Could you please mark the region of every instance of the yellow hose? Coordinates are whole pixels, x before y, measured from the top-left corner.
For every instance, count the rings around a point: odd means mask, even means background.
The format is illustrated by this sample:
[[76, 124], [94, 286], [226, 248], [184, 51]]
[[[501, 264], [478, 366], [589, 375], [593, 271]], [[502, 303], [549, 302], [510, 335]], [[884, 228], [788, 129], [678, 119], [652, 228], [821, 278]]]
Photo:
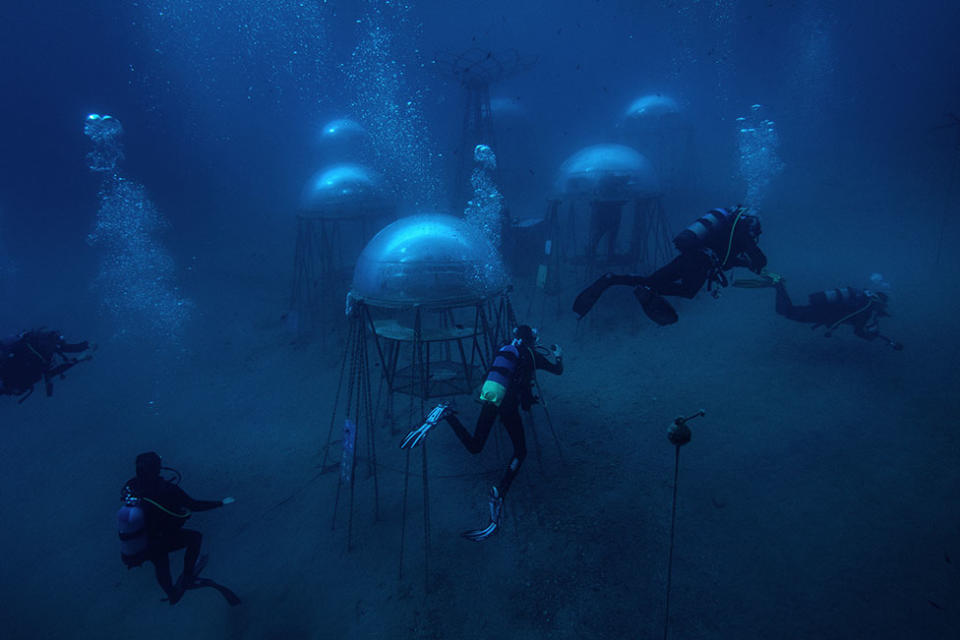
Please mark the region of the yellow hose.
[[140, 498], [149, 503], [171, 516], [185, 519], [190, 517], [191, 513], [189, 510], [185, 509], [183, 514], [173, 512], [168, 509], [162, 505], [148, 498]]

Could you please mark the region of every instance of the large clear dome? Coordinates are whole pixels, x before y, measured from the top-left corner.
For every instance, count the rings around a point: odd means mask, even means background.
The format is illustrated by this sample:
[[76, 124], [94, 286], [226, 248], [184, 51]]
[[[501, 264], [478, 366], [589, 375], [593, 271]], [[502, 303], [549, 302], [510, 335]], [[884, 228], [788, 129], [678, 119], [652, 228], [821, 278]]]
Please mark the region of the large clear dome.
[[603, 200], [627, 200], [652, 197], [660, 193], [659, 181], [652, 164], [646, 157], [628, 146], [617, 144], [600, 144], [584, 148], [571, 156], [561, 166], [556, 186], [559, 196], [570, 199]]
[[376, 172], [364, 166], [355, 164], [339, 164], [319, 171], [310, 178], [304, 188], [301, 198], [301, 215], [320, 218], [359, 218], [371, 215], [381, 215], [389, 203], [388, 194], [383, 180]]
[[652, 94], [638, 98], [632, 102], [626, 111], [625, 117], [635, 119], [654, 118], [671, 114], [676, 114], [680, 112], [680, 108], [677, 102], [673, 98], [658, 94]]
[[505, 288], [506, 280], [500, 259], [482, 235], [468, 226], [464, 220], [443, 214], [421, 214], [400, 219], [388, 225], [370, 240], [358, 259], [354, 273], [352, 296], [373, 306], [400, 307], [419, 305], [430, 307], [467, 305], [482, 301]]

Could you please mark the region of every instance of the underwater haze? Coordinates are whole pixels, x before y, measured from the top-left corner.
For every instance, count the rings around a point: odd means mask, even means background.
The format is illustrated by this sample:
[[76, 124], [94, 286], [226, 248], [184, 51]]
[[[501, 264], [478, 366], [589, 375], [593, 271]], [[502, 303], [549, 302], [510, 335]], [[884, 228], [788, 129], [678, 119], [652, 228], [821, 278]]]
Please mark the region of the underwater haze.
[[[0, 509], [4, 514], [0, 625], [4, 638], [362, 638], [459, 639], [956, 638], [960, 623], [960, 336], [960, 80], [960, 3], [948, 0], [651, 0], [149, 0], [42, 3], [11, 0], [0, 23], [0, 111], [6, 124], [0, 176]], [[718, 275], [692, 299], [672, 297], [679, 321], [662, 327], [625, 287], [614, 287], [580, 320], [571, 308], [578, 293], [606, 272], [648, 274], [678, 253], [671, 239], [709, 211], [743, 203], [763, 221], [759, 247], [798, 305], [811, 293], [853, 286], [890, 300], [875, 339], [862, 339], [841, 321], [811, 328], [777, 314], [771, 277], [742, 268]], [[186, 527], [203, 533], [204, 576], [171, 607], [149, 561], [129, 569], [121, 559], [117, 514], [138, 453], [157, 451], [193, 499], [237, 502], [191, 515]], [[450, 402], [469, 431], [482, 413], [478, 394], [499, 345], [517, 323], [537, 326], [543, 345], [562, 346], [563, 374], [536, 376], [539, 402], [522, 414], [528, 453], [495, 519], [487, 497], [513, 459], [511, 439], [498, 420], [482, 453], [471, 456], [442, 424], [410, 453], [399, 445], [441, 399]], [[11, 385], [20, 335], [41, 326], [93, 347], [82, 358], [25, 397]], [[673, 445], [667, 428], [698, 411], [689, 445]], [[605, 203], [615, 208], [619, 235], [593, 237]], [[497, 531], [478, 543], [460, 534], [494, 518]], [[182, 550], [169, 555], [174, 581], [184, 566]], [[210, 582], [228, 587], [243, 602], [231, 605]]]

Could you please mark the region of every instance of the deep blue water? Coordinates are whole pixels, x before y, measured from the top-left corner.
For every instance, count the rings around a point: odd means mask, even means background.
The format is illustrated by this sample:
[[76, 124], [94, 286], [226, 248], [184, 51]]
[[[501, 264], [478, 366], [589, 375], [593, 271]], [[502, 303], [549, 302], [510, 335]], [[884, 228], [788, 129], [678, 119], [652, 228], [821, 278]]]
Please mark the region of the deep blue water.
[[[447, 2], [190, 0], [41, 4], [13, 0], [0, 23], [0, 121], [5, 123], [0, 166], [0, 337], [44, 325], [100, 345], [94, 359], [70, 371], [52, 397], [0, 398], [5, 563], [0, 627], [21, 638], [164, 636], [214, 637], [609, 638], [660, 636], [674, 455], [662, 435], [672, 418], [704, 406], [708, 413], [683, 456], [671, 638], [952, 637], [960, 626], [958, 475], [956, 331], [960, 188], [959, 6], [956, 2], [594, 1]], [[899, 353], [839, 329], [831, 339], [774, 315], [772, 290], [733, 289], [678, 302], [679, 324], [658, 328], [643, 316], [629, 292], [614, 290], [578, 325], [569, 309], [576, 292], [596, 274], [571, 260], [558, 291], [539, 299], [534, 260], [510, 263], [515, 307], [567, 353], [567, 372], [543, 381], [568, 459], [560, 465], [544, 432], [511, 491], [505, 530], [477, 548], [455, 535], [484, 513], [486, 489], [509, 457], [506, 437], [477, 461], [463, 454], [449, 434], [434, 435], [430, 593], [423, 594], [423, 553], [408, 555], [404, 578], [397, 578], [402, 466], [395, 425], [377, 427], [384, 481], [381, 522], [369, 524], [367, 486], [358, 492], [357, 549], [345, 554], [345, 533], [329, 527], [337, 474], [316, 476], [337, 386], [345, 325], [339, 310], [349, 274], [329, 286], [335, 339], [298, 338], [289, 318], [301, 190], [315, 171], [350, 156], [379, 172], [400, 216], [426, 212], [465, 214], [464, 183], [458, 184], [466, 91], [452, 76], [450, 60], [473, 49], [486, 64], [507, 61], [489, 90], [496, 128], [497, 183], [512, 217], [543, 218], [565, 159], [590, 144], [630, 144], [658, 162], [666, 219], [675, 233], [709, 209], [756, 197], [770, 269], [785, 274], [796, 302], [810, 292], [843, 285], [865, 287], [875, 272], [889, 281], [892, 316], [881, 327], [906, 345]], [[184, 473], [184, 487], [197, 497], [237, 495], [235, 508], [195, 517], [216, 573], [246, 600], [231, 610], [207, 590], [192, 592], [171, 611], [146, 566], [130, 573], [117, 560], [113, 513], [137, 452], [155, 449]], [[121, 121], [123, 157], [112, 171], [91, 171], [85, 121], [94, 112]], [[674, 99], [680, 113], [652, 134], [626, 112], [635, 99], [652, 94]], [[370, 134], [361, 151], [321, 139], [324, 123], [350, 117]], [[414, 402], [403, 399], [400, 422], [417, 420]], [[755, 136], [739, 118], [771, 121]], [[528, 256], [542, 252], [540, 237], [518, 250]], [[465, 423], [473, 420], [475, 404], [461, 397]], [[583, 229], [565, 241], [581, 247]]]

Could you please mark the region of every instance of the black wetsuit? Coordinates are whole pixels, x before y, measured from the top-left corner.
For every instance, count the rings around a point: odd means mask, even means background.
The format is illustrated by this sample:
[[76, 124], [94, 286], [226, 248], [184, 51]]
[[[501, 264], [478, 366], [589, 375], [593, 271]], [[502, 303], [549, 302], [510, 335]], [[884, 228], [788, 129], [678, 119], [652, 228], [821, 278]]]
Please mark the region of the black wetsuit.
[[622, 216], [622, 211], [625, 201], [592, 201], [591, 206], [589, 241], [587, 249], [587, 256], [596, 256], [602, 236], [607, 235], [607, 258], [611, 259], [615, 256], [617, 236]]
[[511, 440], [514, 449], [513, 456], [497, 487], [501, 497], [506, 494], [527, 454], [522, 418], [519, 412], [520, 408], [528, 411], [535, 401], [532, 394], [531, 383], [536, 370], [543, 370], [558, 375], [563, 373], [562, 359], [552, 362], [535, 350], [520, 346], [519, 351], [521, 360], [499, 407], [490, 402], [484, 402], [473, 435], [469, 432], [455, 415], [447, 415], [446, 419], [455, 433], [467, 450], [476, 455], [482, 451], [497, 417], [499, 416]]
[[140, 506], [143, 510], [148, 539], [147, 549], [137, 557], [124, 559], [128, 566], [137, 566], [148, 560], [154, 564], [157, 582], [171, 598], [175, 591], [171, 575], [168, 553], [186, 548], [184, 559], [184, 576], [190, 577], [199, 557], [202, 540], [202, 533], [183, 527], [192, 512], [211, 510], [224, 505], [221, 500], [209, 501], [193, 499], [177, 485], [161, 477], [146, 481], [135, 476], [124, 486], [123, 495], [132, 494], [140, 498]]
[[825, 325], [831, 329], [838, 323], [851, 325], [856, 336], [868, 340], [873, 340], [879, 336], [878, 317], [883, 314], [882, 308], [872, 301], [863, 290], [849, 287], [811, 294], [809, 305], [794, 305], [791, 300], [782, 281], [776, 284], [776, 313], [794, 321], [813, 324], [814, 328]]
[[574, 301], [573, 310], [581, 317], [585, 316], [608, 287], [616, 285], [637, 287], [634, 292], [649, 317], [662, 326], [678, 321], [676, 312], [663, 296], [693, 298], [706, 283], [711, 290], [714, 284], [724, 288], [728, 283], [724, 272], [735, 267], [744, 267], [759, 274], [767, 264], [767, 258], [757, 244], [760, 231], [759, 218], [740, 209], [715, 209], [702, 216], [674, 238], [674, 243], [680, 254], [670, 262], [648, 276], [606, 273], [581, 292]]
[[0, 395], [29, 395], [36, 383], [44, 379], [46, 392], [49, 397], [53, 392], [53, 378], [62, 374], [80, 361], [65, 354], [80, 353], [90, 349], [87, 341], [73, 344], [69, 343], [56, 331], [30, 331], [0, 342]]
[[609, 285], [648, 286], [658, 295], [692, 298], [700, 291], [704, 284], [726, 286], [727, 282], [723, 272], [736, 267], [743, 267], [759, 274], [767, 263], [767, 258], [757, 244], [757, 239], [748, 232], [748, 227], [735, 229], [731, 242], [729, 228], [717, 230], [704, 245], [684, 250], [669, 263], [648, 276], [610, 275], [608, 281]]

